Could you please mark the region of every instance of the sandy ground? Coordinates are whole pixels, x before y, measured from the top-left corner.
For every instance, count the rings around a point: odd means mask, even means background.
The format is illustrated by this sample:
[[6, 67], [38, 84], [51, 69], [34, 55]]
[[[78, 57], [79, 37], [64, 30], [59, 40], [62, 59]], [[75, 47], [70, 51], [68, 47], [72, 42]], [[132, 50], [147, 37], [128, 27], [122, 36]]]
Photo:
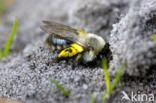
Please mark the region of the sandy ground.
[[[76, 68], [73, 64], [73, 59], [63, 60], [56, 63], [50, 63], [57, 55], [58, 53], [48, 48], [44, 43], [46, 35], [47, 34], [40, 29], [41, 21], [44, 20], [51, 20], [78, 28], [84, 28], [86, 31], [95, 33], [103, 37], [109, 44], [109, 50], [111, 53], [100, 54], [106, 57], [113, 57], [109, 61], [109, 72], [112, 80], [119, 66], [122, 62], [126, 62], [126, 68], [123, 76], [116, 88], [106, 101], [106, 103], [156, 103], [156, 98], [155, 96], [155, 101], [151, 102], [147, 101], [129, 101], [125, 100], [121, 101], [123, 95], [121, 91], [125, 91], [130, 97], [132, 92], [136, 94], [153, 94], [156, 96], [156, 46], [152, 39], [152, 34], [156, 33], [156, 0], [115, 0], [74, 0], [33, 0], [30, 1], [26, 0], [16, 0], [16, 2], [8, 9], [3, 17], [4, 21], [0, 21], [0, 42], [3, 47], [10, 31], [12, 23], [16, 15], [20, 21], [19, 28], [11, 48], [11, 53], [7, 58], [0, 60], [0, 97], [7, 97], [20, 100], [27, 103], [90, 103], [90, 94], [93, 93], [95, 97], [96, 103], [101, 103], [100, 99], [102, 95], [106, 90], [103, 75], [103, 70], [100, 64], [92, 65], [78, 65]], [[71, 95], [70, 97], [66, 97], [54, 84], [50, 82], [50, 78], [54, 78], [68, 90], [70, 91]], [[100, 61], [99, 59], [94, 62]]]

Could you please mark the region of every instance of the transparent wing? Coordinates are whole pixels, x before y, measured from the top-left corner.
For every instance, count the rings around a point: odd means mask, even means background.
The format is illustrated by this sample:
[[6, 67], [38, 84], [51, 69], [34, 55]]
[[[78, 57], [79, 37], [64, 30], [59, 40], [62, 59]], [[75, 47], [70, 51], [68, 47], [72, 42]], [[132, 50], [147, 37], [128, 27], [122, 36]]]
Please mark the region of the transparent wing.
[[68, 26], [61, 24], [51, 21], [43, 21], [43, 25], [41, 25], [41, 29], [45, 30], [44, 31], [57, 37], [60, 38], [71, 41], [72, 42], [78, 42], [78, 34], [77, 30]]

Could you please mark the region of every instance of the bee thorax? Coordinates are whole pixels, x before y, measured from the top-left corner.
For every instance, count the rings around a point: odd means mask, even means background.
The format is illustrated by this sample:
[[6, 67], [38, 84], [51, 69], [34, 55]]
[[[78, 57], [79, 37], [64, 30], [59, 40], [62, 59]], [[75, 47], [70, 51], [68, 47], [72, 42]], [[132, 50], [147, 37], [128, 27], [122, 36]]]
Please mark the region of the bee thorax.
[[104, 48], [105, 44], [105, 42], [103, 38], [97, 35], [93, 34], [90, 33], [88, 38], [88, 42], [87, 40], [89, 47], [92, 47], [94, 50], [95, 55], [96, 55]]

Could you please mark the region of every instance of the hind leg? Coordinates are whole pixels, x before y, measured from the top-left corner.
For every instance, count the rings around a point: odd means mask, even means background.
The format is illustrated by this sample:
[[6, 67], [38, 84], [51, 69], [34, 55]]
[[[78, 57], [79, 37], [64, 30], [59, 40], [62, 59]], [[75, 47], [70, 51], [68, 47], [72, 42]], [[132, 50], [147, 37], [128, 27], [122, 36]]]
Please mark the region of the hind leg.
[[75, 59], [74, 65], [77, 66], [78, 66], [78, 65], [80, 62], [82, 58], [82, 54], [78, 54]]

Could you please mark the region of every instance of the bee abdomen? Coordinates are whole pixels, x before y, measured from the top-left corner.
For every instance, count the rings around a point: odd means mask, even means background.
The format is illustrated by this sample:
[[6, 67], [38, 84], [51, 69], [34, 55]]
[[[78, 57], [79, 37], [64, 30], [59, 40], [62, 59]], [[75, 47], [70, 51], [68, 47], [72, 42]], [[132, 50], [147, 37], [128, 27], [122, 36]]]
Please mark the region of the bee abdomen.
[[84, 51], [84, 48], [81, 46], [75, 43], [72, 44], [68, 47], [61, 51], [58, 57], [61, 57], [66, 58], [67, 57], [71, 57], [75, 55]]
[[58, 38], [57, 38], [53, 36], [50, 38], [50, 42], [51, 40], [52, 44], [59, 45], [66, 45], [70, 44], [70, 41]]

